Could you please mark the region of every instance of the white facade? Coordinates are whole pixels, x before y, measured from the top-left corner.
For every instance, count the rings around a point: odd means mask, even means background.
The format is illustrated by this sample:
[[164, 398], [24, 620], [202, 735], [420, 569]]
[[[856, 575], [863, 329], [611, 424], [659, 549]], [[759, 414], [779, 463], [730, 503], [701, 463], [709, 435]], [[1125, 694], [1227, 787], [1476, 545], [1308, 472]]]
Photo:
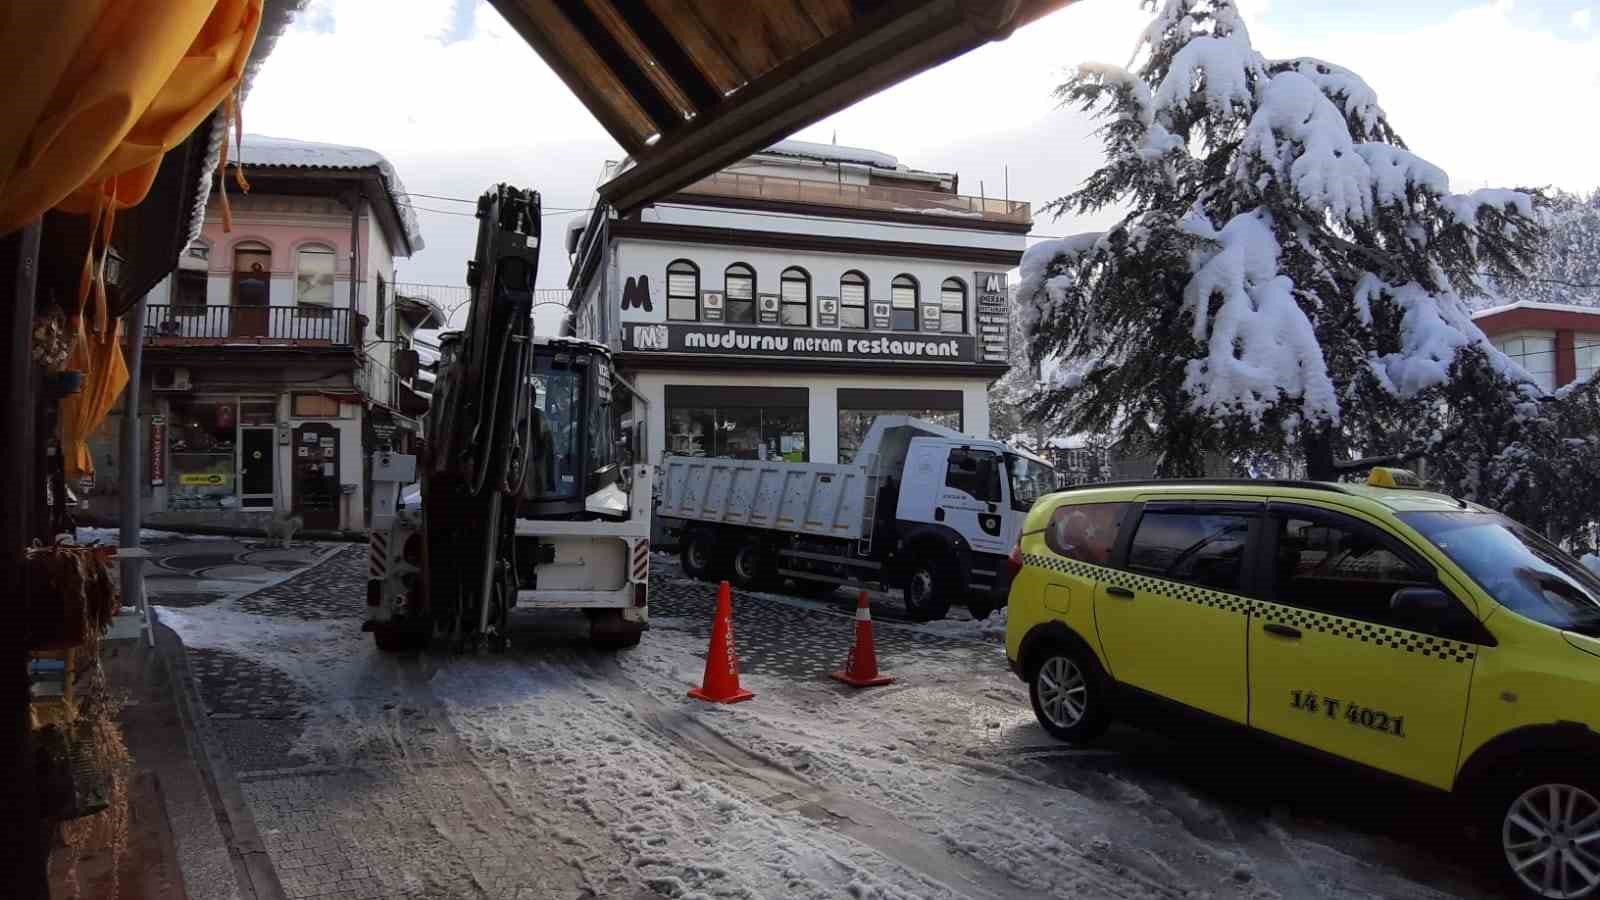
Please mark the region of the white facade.
[[[955, 175], [912, 171], [884, 153], [799, 144], [804, 156], [761, 154], [623, 219], [599, 213], [568, 241], [574, 255], [572, 332], [608, 343], [616, 354], [618, 373], [649, 403], [646, 432], [647, 461], [657, 465], [664, 453], [846, 462], [874, 413], [917, 413], [978, 438], [989, 436], [988, 386], [1006, 371], [1006, 272], [1018, 264], [1029, 225], [1026, 204], [993, 205], [954, 194]], [[737, 297], [752, 278], [750, 321], [736, 320]], [[864, 294], [858, 328], [846, 314], [845, 297]]]

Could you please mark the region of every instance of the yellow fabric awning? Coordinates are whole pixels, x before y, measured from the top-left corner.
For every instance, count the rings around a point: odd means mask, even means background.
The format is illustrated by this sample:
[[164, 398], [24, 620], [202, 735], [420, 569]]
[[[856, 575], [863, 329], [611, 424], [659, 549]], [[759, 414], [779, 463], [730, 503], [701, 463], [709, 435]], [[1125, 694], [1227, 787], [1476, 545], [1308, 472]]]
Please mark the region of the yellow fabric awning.
[[6, 59], [7, 127], [0, 131], [0, 234], [7, 234], [58, 206], [69, 212], [89, 214], [105, 201], [113, 210], [137, 204], [149, 190], [164, 154], [182, 141], [233, 92], [242, 75], [261, 20], [261, 0], [54, 0], [0, 17], [0, 59]]
[[[120, 347], [122, 324], [120, 320], [102, 334], [89, 334], [80, 319], [76, 345], [66, 367], [70, 370], [84, 371], [85, 375], [81, 392], [66, 396], [60, 403], [60, 423], [66, 476], [70, 481], [95, 472], [94, 461], [86, 442], [117, 402], [130, 377]], [[128, 484], [137, 485], [136, 473], [128, 473]]]

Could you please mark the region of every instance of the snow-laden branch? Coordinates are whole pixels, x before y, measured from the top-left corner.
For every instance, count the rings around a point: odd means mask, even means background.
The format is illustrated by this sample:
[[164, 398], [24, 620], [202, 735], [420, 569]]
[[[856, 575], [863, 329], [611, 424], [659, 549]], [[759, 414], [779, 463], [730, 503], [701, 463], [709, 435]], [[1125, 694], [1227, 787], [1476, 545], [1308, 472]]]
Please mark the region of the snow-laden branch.
[[[1193, 276], [1185, 291], [1185, 307], [1193, 318], [1193, 336], [1208, 347], [1207, 356], [1189, 361], [1184, 386], [1196, 410], [1221, 416], [1241, 413], [1257, 423], [1268, 409], [1286, 399], [1300, 399], [1302, 417], [1336, 424], [1339, 418], [1339, 404], [1312, 324], [1296, 301], [1294, 281], [1278, 269], [1280, 246], [1272, 231], [1270, 214], [1256, 209], [1229, 221], [1219, 232], [1198, 214], [1184, 221], [1184, 229], [1219, 246], [1208, 258], [1196, 253]], [[1211, 308], [1215, 300], [1221, 300], [1214, 313]]]

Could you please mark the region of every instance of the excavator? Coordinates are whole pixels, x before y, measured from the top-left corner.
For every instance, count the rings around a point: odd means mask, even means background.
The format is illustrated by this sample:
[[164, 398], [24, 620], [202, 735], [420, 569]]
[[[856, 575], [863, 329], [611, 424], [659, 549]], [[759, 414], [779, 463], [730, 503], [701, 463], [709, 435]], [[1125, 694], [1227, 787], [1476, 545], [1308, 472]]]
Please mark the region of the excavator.
[[[652, 473], [636, 440], [630, 440], [618, 404], [646, 402], [614, 375], [610, 349], [591, 340], [535, 335], [533, 310], [541, 234], [540, 194], [501, 183], [479, 197], [476, 254], [467, 266], [470, 310], [463, 328], [441, 334], [439, 366], [421, 454], [373, 452], [374, 497], [365, 628], [382, 651], [411, 651], [441, 639], [463, 653], [505, 648], [515, 615], [535, 610], [582, 610], [594, 646], [617, 649], [637, 645], [647, 622]], [[415, 479], [421, 486], [420, 510], [396, 506], [400, 488]]]

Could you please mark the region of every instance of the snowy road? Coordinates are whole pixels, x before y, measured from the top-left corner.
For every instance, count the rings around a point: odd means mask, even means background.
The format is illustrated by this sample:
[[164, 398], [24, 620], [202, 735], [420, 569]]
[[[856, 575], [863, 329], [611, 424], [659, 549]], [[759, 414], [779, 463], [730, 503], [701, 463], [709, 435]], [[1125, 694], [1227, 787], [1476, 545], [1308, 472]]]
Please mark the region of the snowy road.
[[[721, 708], [685, 699], [703, 666], [711, 592], [657, 561], [653, 627], [637, 650], [607, 656], [548, 630], [496, 658], [380, 657], [353, 618], [284, 616], [248, 599], [173, 611], [166, 618], [194, 652], [234, 658], [301, 704], [298, 714], [256, 721], [221, 711], [247, 801], [289, 895], [521, 897], [1476, 897], [1477, 873], [1445, 861], [1456, 852], [1446, 808], [1427, 798], [1386, 795], [1347, 775], [1210, 738], [1167, 738], [1119, 728], [1093, 749], [1055, 744], [1034, 725], [1022, 685], [1006, 671], [1000, 647], [975, 622], [923, 627], [879, 622], [881, 661], [898, 683], [858, 693], [825, 678], [824, 655], [847, 644], [850, 624], [845, 597], [817, 604], [742, 594], [736, 598], [735, 637], [755, 700]], [[233, 695], [206, 686], [198, 687], [214, 708]]]

